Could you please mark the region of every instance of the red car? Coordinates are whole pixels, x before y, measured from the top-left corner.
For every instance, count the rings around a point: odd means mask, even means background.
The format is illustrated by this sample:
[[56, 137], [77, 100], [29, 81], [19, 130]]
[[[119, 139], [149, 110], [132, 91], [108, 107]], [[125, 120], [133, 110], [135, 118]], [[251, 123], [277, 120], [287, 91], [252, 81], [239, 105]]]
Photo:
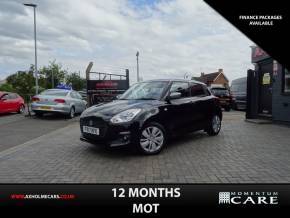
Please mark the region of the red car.
[[24, 101], [22, 97], [15, 93], [5, 92], [1, 92], [0, 90], [0, 113], [8, 113], [13, 112], [24, 113], [25, 109]]

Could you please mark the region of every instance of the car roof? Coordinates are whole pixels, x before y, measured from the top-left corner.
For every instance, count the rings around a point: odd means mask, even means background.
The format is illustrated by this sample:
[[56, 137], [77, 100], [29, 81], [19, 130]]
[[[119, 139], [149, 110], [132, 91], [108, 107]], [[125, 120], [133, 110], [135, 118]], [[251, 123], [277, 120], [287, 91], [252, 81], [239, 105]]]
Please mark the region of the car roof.
[[154, 79], [156, 80], [152, 80], [142, 81], [145, 82], [155, 82], [159, 81], [172, 82], [192, 82], [200, 84], [205, 85], [205, 84], [196, 80], [192, 80], [180, 79]]
[[18, 96], [18, 94], [13, 92], [1, 91], [0, 92], [0, 96], [2, 96], [6, 94], [14, 94]]
[[60, 91], [69, 92], [74, 90], [62, 89], [47, 89], [43, 91]]
[[0, 91], [0, 95], [8, 94], [12, 92]]

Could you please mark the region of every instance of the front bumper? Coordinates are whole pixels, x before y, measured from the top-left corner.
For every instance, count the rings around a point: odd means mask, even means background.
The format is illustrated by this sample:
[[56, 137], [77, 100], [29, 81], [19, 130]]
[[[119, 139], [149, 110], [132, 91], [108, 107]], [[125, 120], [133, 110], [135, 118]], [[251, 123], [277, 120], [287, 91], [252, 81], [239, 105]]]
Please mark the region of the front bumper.
[[62, 104], [58, 104], [54, 105], [44, 104], [32, 103], [31, 106], [32, 111], [41, 112], [47, 112], [58, 113], [69, 114], [70, 112], [70, 106], [68, 105]]
[[[139, 123], [137, 122], [122, 124], [112, 124], [109, 120], [105, 120], [101, 118], [97, 117], [85, 117], [80, 119], [80, 129], [81, 133], [80, 140], [88, 142], [99, 145], [110, 147], [115, 147], [129, 145], [133, 143], [137, 142], [138, 137], [140, 130]], [[99, 128], [99, 135], [96, 135], [83, 132], [83, 126], [91, 126], [89, 127]]]

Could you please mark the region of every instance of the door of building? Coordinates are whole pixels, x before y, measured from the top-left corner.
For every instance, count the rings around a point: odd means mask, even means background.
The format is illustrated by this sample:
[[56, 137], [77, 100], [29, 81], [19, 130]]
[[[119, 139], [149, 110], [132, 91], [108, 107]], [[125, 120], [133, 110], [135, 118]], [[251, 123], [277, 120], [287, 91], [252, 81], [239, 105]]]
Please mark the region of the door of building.
[[269, 61], [259, 64], [259, 77], [260, 75], [259, 82], [259, 114], [264, 115], [272, 115], [272, 93], [273, 67], [273, 63], [272, 61]]

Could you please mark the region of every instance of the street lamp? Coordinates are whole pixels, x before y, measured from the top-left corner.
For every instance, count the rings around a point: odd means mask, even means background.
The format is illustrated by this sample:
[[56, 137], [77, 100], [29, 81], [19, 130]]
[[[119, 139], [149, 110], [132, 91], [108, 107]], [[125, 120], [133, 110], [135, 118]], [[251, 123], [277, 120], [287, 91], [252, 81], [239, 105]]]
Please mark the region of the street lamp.
[[139, 73], [139, 58], [138, 60], [139, 55], [139, 51], [138, 50], [136, 54], [137, 60], [137, 82], [141, 81], [140, 80]]
[[37, 5], [35, 4], [30, 4], [24, 3], [24, 5], [29, 7], [33, 7], [34, 11], [34, 37], [35, 53], [35, 78], [36, 94], [38, 94], [38, 77], [37, 60], [37, 47], [36, 30], [36, 9]]

